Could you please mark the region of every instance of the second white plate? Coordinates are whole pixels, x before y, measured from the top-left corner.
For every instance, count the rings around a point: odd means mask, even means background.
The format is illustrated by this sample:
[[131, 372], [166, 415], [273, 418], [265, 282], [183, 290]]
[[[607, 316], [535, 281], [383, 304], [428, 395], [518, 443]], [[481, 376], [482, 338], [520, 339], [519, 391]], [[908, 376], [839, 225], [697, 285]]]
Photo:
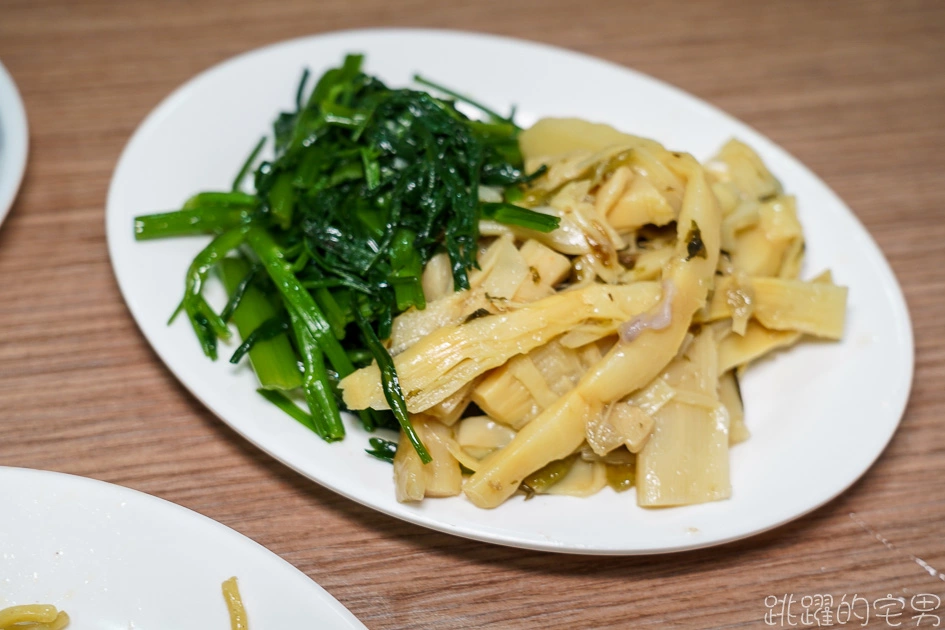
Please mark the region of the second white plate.
[[[251, 442], [304, 475], [354, 500], [399, 518], [457, 535], [518, 547], [579, 553], [636, 554], [691, 549], [741, 538], [782, 524], [824, 504], [850, 486], [880, 454], [898, 425], [911, 385], [913, 357], [912, 332], [902, 293], [882, 254], [849, 209], [809, 170], [760, 134], [692, 96], [631, 70], [561, 49], [511, 39], [445, 31], [373, 30], [329, 34], [287, 42], [239, 56], [196, 77], [169, 97], [147, 118], [129, 142], [114, 174], [107, 205], [107, 234], [115, 273], [133, 316], [161, 358], [194, 395]], [[591, 498], [538, 497], [527, 502], [516, 497], [494, 510], [482, 511], [460, 497], [407, 505], [395, 501], [390, 466], [364, 454], [368, 436], [351, 421], [345, 442], [328, 445], [261, 399], [249, 369], [206, 360], [184, 318], [168, 328], [166, 319], [180, 299], [187, 265], [206, 241], [198, 238], [135, 243], [131, 227], [135, 215], [178, 208], [189, 195], [202, 190], [226, 189], [247, 152], [280, 111], [292, 109], [295, 86], [305, 66], [316, 75], [339, 63], [346, 52], [366, 52], [366, 70], [394, 86], [408, 85], [416, 71], [500, 109], [518, 105], [520, 123], [529, 124], [540, 116], [575, 116], [607, 123], [706, 159], [733, 135], [755, 147], [798, 202], [808, 244], [807, 276], [829, 267], [838, 283], [850, 287], [848, 326], [842, 344], [809, 343], [751, 369], [743, 383], [751, 440], [732, 449], [732, 498], [725, 502], [651, 511], [637, 507], [632, 492], [619, 495], [607, 490]]]
[[23, 178], [27, 162], [28, 146], [28, 124], [22, 100], [12, 77], [4, 66], [0, 62], [0, 223], [2, 223], [12, 205]]
[[357, 630], [365, 627], [335, 599], [298, 570], [257, 543], [212, 520], [177, 505], [126, 488], [86, 478], [45, 471], [0, 467], [0, 485], [3, 489], [4, 524], [0, 531], [0, 607], [30, 604], [52, 604], [71, 615], [69, 630], [161, 629], [200, 630], [230, 628], [228, 612], [221, 590], [223, 580], [236, 576], [251, 628], [303, 628], [318, 620], [318, 627], [333, 630]]

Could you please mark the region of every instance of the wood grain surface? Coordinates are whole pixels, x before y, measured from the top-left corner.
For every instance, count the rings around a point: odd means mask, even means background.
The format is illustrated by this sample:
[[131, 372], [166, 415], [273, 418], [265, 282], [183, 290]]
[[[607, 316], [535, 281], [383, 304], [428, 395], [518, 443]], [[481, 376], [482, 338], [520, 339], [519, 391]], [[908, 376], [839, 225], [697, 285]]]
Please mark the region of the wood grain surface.
[[[911, 555], [945, 571], [945, 105], [945, 1], [811, 1], [758, 3], [736, 0], [671, 2], [410, 0], [142, 1], [0, 0], [0, 58], [19, 84], [32, 129], [28, 171], [18, 198], [0, 232], [0, 464], [69, 472], [132, 487], [192, 508], [258, 541], [308, 574], [371, 628], [765, 627], [766, 596], [829, 594], [873, 600], [888, 595], [905, 598], [904, 616], [887, 620], [871, 614], [870, 627], [916, 627], [909, 605], [914, 594], [933, 593], [943, 600], [936, 613], [945, 621], [945, 582], [920, 567]], [[854, 488], [805, 518], [748, 540], [702, 551], [646, 557], [606, 558], [535, 553], [469, 541], [394, 520], [322, 489], [249, 445], [190, 396], [150, 350], [122, 301], [110, 267], [104, 233], [104, 198], [119, 152], [143, 117], [170, 91], [198, 72], [237, 53], [279, 40], [340, 29], [370, 26], [425, 26], [494, 32], [567, 47], [629, 66], [679, 86], [749, 123], [806, 163], [845, 199], [882, 248], [901, 282], [911, 310], [916, 346], [915, 380], [908, 409], [888, 449]], [[796, 603], [793, 619], [776, 620], [776, 625], [805, 627]], [[857, 519], [891, 543], [891, 549], [860, 525]]]

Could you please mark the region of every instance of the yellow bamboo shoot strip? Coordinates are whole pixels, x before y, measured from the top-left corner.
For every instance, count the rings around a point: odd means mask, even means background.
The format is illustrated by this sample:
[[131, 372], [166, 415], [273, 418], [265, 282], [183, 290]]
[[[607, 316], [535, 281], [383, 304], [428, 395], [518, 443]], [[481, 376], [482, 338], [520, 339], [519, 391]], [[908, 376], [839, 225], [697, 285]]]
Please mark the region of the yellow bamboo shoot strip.
[[589, 122], [581, 119], [569, 118], [544, 118], [519, 134], [519, 144], [525, 160], [536, 160], [549, 156], [557, 156], [576, 151], [596, 152], [615, 145], [623, 145], [645, 147], [665, 152], [662, 146], [652, 140], [635, 136], [621, 132], [606, 124]]
[[563, 478], [549, 487], [546, 492], [547, 494], [583, 497], [591, 496], [601, 490], [607, 483], [606, 465], [599, 461], [586, 461], [580, 458], [576, 458]]
[[[741, 194], [732, 182], [725, 182], [713, 181], [712, 188], [718, 201], [723, 219], [723, 236], [725, 232], [725, 224], [726, 218], [734, 212], [741, 202]], [[712, 178], [711, 173], [709, 173], [710, 181]]]
[[724, 182], [732, 182], [739, 191], [754, 199], [764, 198], [782, 193], [781, 185], [767, 168], [758, 154], [747, 145], [737, 140], [733, 139], [724, 145], [717, 155], [707, 163], [706, 167], [716, 180]]
[[[716, 277], [713, 294], [704, 309], [696, 316], [695, 321], [705, 323], [712, 322], [728, 318], [750, 316], [754, 310], [756, 298], [752, 286], [751, 280], [742, 274]], [[743, 334], [743, 330], [737, 334]]]
[[[60, 611], [54, 621], [48, 624], [45, 630], [63, 630], [70, 624], [70, 616], [64, 611]], [[44, 630], [42, 626], [38, 626], [37, 630]]]
[[677, 402], [673, 400], [658, 412], [653, 433], [637, 460], [637, 503], [645, 507], [654, 507], [693, 504], [724, 499], [730, 497], [728, 414], [720, 404], [714, 411]]
[[[655, 426], [652, 434], [637, 459], [638, 504], [649, 507], [699, 503], [727, 498], [731, 491], [729, 475], [729, 415], [718, 399], [718, 356], [714, 331], [707, 328], [695, 338], [684, 357], [677, 357], [666, 370], [664, 378], [677, 391], [674, 399], [655, 414]], [[683, 402], [688, 395], [712, 400], [712, 405], [694, 405]]]
[[435, 497], [455, 496], [461, 491], [462, 476], [458, 461], [451, 452], [451, 445], [454, 441], [450, 429], [435, 420], [420, 416], [413, 416], [411, 420], [416, 431], [432, 457], [432, 461], [424, 466], [415, 450], [402, 432], [394, 460], [394, 476], [396, 497], [399, 502], [420, 501], [426, 496]]
[[623, 443], [631, 453], [638, 453], [645, 445], [654, 427], [654, 422], [651, 416], [638, 407], [625, 403], [619, 402], [613, 404], [609, 420], [623, 440]]
[[63, 611], [58, 611], [55, 606], [43, 604], [34, 604], [8, 607], [0, 610], [0, 630], [19, 628], [33, 628], [39, 630], [61, 630], [69, 624], [69, 616]]
[[573, 388], [590, 367], [600, 362], [603, 356], [596, 343], [575, 350], [564, 346], [557, 340], [539, 347], [526, 354], [514, 357], [507, 363], [489, 372], [472, 393], [472, 400], [489, 416], [517, 430]]
[[847, 289], [817, 280], [810, 282], [781, 278], [755, 277], [742, 281], [733, 275], [717, 278], [713, 296], [708, 306], [697, 319], [705, 323], [739, 315], [740, 309], [745, 309], [760, 323], [770, 330], [795, 331], [830, 339], [841, 339], [844, 327], [846, 307]]
[[[571, 348], [562, 343], [569, 333], [524, 355], [514, 357], [504, 365], [490, 371], [472, 393], [472, 400], [491, 417], [517, 430], [561, 396], [572, 389], [588, 369], [601, 361], [603, 354], [601, 347], [596, 343], [589, 343], [579, 348]], [[613, 335], [616, 331], [616, 322], [600, 325], [609, 329]]]
[[242, 599], [238, 587], [237, 578], [234, 576], [224, 581], [221, 586], [223, 595], [227, 606], [231, 622], [231, 630], [247, 630], [248, 626], [247, 617]]
[[489, 417], [517, 430], [541, 410], [528, 388], [507, 368], [517, 357], [511, 360], [505, 365], [495, 369], [485, 376], [474, 389], [472, 393], [472, 399]]
[[647, 385], [639, 390], [626, 400], [628, 403], [641, 409], [648, 414], [652, 415], [672, 399], [675, 395], [675, 389], [670, 386], [662, 378], [657, 377]]
[[[476, 312], [487, 312], [492, 313], [509, 310], [515, 305], [508, 302], [529, 273], [528, 266], [523, 257], [515, 247], [510, 237], [506, 236], [496, 240], [478, 256], [480, 268], [469, 275], [470, 289], [458, 292], [452, 290], [452, 273], [448, 258], [434, 257], [424, 270], [423, 287], [429, 304], [423, 310], [411, 309], [394, 318], [389, 351], [394, 356], [432, 332], [442, 327], [460, 324]], [[443, 294], [444, 274], [448, 275], [449, 291]]]
[[480, 286], [489, 297], [505, 300], [511, 300], [526, 279], [531, 280], [531, 273], [528, 265], [516, 246], [511, 235], [506, 235], [497, 239], [488, 249], [483, 258], [491, 260], [483, 261], [482, 266], [488, 265], [490, 270], [480, 282]]
[[[548, 408], [561, 394], [553, 390], [550, 383], [536, 365], [530, 354], [515, 357], [507, 363], [507, 367], [509, 371], [529, 392], [539, 409]], [[566, 383], [565, 392], [573, 387], [573, 383]]]
[[630, 183], [623, 194], [609, 210], [606, 215], [607, 219], [617, 232], [624, 233], [634, 231], [648, 224], [659, 226], [666, 225], [675, 220], [677, 212], [664, 195], [647, 178], [636, 176]]
[[457, 426], [455, 433], [455, 440], [461, 447], [466, 448], [494, 450], [505, 446], [514, 438], [515, 432], [506, 426], [498, 423], [486, 416], [472, 416], [463, 419]]
[[595, 195], [594, 201], [595, 209], [599, 216], [607, 216], [612, 208], [625, 192], [627, 184], [632, 180], [634, 176], [631, 170], [626, 166], [619, 166], [600, 186]]
[[779, 272], [791, 242], [785, 240], [771, 241], [760, 224], [736, 234], [734, 247], [730, 250], [732, 261], [736, 267], [751, 276], [776, 276]]
[[571, 270], [571, 264], [568, 258], [558, 253], [534, 239], [527, 239], [519, 250], [529, 268], [529, 275], [521, 285], [513, 297], [514, 302], [530, 302], [550, 296], [554, 293], [554, 286], [563, 281]]
[[424, 411], [425, 414], [437, 420], [445, 426], [452, 426], [459, 420], [471, 401], [471, 393], [478, 381], [474, 380], [466, 384], [458, 390], [440, 402]]
[[527, 354], [514, 357], [504, 365], [489, 372], [472, 392], [472, 400], [488, 415], [494, 419], [518, 430], [541, 411], [575, 386], [588, 368], [599, 363], [603, 355], [597, 344], [592, 343], [578, 349], [572, 349], [565, 346], [557, 339], [548, 344], [538, 347]]
[[622, 282], [631, 282], [645, 280], [653, 280], [658, 278], [673, 254], [673, 250], [670, 246], [656, 249], [642, 251], [637, 255], [632, 268], [623, 273], [621, 279]]
[[454, 293], [454, 288], [451, 265], [448, 254], [442, 252], [433, 256], [424, 267], [421, 279], [421, 285], [426, 300], [428, 304], [450, 295]]
[[754, 200], [742, 200], [730, 214], [728, 214], [722, 222], [721, 231], [721, 248], [729, 252], [733, 251], [737, 246], [736, 235], [745, 230], [757, 226], [760, 220], [758, 202]]
[[802, 227], [797, 216], [796, 205], [796, 198], [791, 195], [780, 195], [762, 203], [759, 209], [759, 225], [764, 231], [768, 239], [773, 242], [786, 241], [794, 241], [803, 237]]
[[800, 339], [801, 333], [793, 331], [772, 331], [755, 322], [749, 322], [744, 335], [729, 335], [720, 342], [718, 347], [719, 355], [719, 370], [723, 372], [746, 364], [761, 357], [774, 350], [792, 345]]
[[801, 238], [793, 240], [784, 255], [784, 260], [778, 275], [779, 277], [787, 279], [798, 279], [804, 259], [805, 247], [805, 241]]
[[744, 421], [744, 409], [738, 382], [733, 371], [730, 370], [724, 373], [719, 382], [719, 400], [727, 409], [729, 416], [729, 446], [745, 441], [750, 437], [750, 433]]
[[[720, 211], [701, 167], [690, 156], [680, 156], [678, 166], [688, 172], [688, 180], [679, 220], [675, 254], [664, 274], [664, 286], [673, 286], [670, 304], [670, 324], [663, 329], [646, 329], [633, 341], [617, 343], [597, 366], [585, 375], [576, 387], [524, 427], [507, 447], [496, 453], [466, 483], [464, 491], [473, 503], [484, 508], [496, 507], [513, 494], [524, 477], [554, 460], [565, 458], [584, 441], [586, 421], [602, 412], [604, 406], [620, 399], [650, 382], [675, 355], [687, 332], [694, 313], [703, 306], [718, 262], [720, 225]], [[687, 249], [693, 238], [692, 224], [697, 225], [701, 238], [700, 256], [690, 255]]]
[[[597, 360], [592, 363], [585, 363], [578, 351], [563, 346], [556, 340], [532, 350], [528, 356], [538, 372], [547, 384], [548, 388], [554, 393], [555, 398], [565, 393], [574, 387], [589, 367], [597, 363], [603, 356], [597, 353]], [[545, 406], [554, 401], [548, 401]]]
[[[410, 412], [422, 411], [451, 395], [472, 379], [518, 355], [544, 344], [579, 323], [591, 319], [627, 320], [653, 306], [659, 299], [660, 287], [652, 282], [625, 286], [591, 285], [583, 289], [557, 294], [532, 303], [512, 312], [482, 317], [458, 326], [445, 327], [429, 335], [394, 358], [395, 365]], [[351, 374], [339, 383], [348, 409], [387, 409], [388, 405], [383, 395], [378, 367], [375, 363]]]
[[842, 337], [845, 321], [847, 288], [820, 282], [806, 282], [776, 278], [756, 278], [751, 281], [756, 301], [754, 317], [767, 328], [774, 330], [791, 330], [829, 339], [838, 340]]
[[[786, 263], [796, 264], [797, 260], [799, 243], [803, 243], [803, 236], [797, 216], [794, 197], [781, 195], [760, 204], [757, 210], [758, 222], [751, 227], [735, 234], [733, 239], [726, 238], [722, 241], [730, 241], [732, 260], [738, 268], [752, 276], [779, 276]], [[731, 233], [723, 223], [723, 234]]]
[[412, 308], [395, 318], [392, 325], [390, 353], [395, 356], [433, 332], [446, 326], [452, 326], [460, 324], [475, 313], [489, 312], [494, 313], [506, 309], [506, 305], [501, 301], [491, 300], [484, 289], [477, 287], [469, 290], [461, 291], [427, 304], [426, 309], [420, 310]]

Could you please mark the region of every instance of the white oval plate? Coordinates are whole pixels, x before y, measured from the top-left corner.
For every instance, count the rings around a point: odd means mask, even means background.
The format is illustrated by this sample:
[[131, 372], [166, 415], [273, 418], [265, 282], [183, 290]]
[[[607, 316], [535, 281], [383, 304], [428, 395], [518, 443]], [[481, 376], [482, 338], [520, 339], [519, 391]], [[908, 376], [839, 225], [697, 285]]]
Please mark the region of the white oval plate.
[[165, 629], [229, 629], [229, 616], [220, 586], [225, 579], [236, 576], [251, 628], [301, 628], [318, 619], [317, 627], [340, 630], [365, 628], [347, 609], [297, 569], [257, 543], [212, 520], [180, 506], [137, 491], [86, 478], [45, 471], [0, 467], [0, 485], [3, 489], [4, 526], [0, 529], [0, 607], [40, 603], [53, 604], [71, 615], [69, 630]]
[[[779, 147], [745, 125], [685, 93], [626, 68], [553, 47], [504, 38], [456, 32], [416, 30], [367, 30], [328, 34], [281, 43], [239, 56], [199, 75], [165, 100], [142, 124], [126, 147], [114, 175], [107, 203], [107, 232], [113, 265], [124, 297], [143, 332], [168, 367], [212, 411], [258, 447], [324, 486], [387, 514], [449, 533], [495, 543], [542, 550], [607, 554], [638, 554], [692, 549], [746, 537], [794, 519], [836, 497], [866, 471], [889, 441], [904, 409], [912, 379], [913, 347], [910, 322], [900, 288], [878, 248], [848, 208], [820, 180]], [[186, 268], [207, 239], [196, 238], [136, 243], [132, 236], [132, 216], [176, 208], [195, 191], [228, 188], [243, 159], [280, 110], [292, 109], [296, 84], [305, 66], [316, 75], [339, 63], [346, 52], [366, 52], [366, 70], [394, 86], [407, 85], [416, 71], [500, 109], [518, 105], [520, 123], [529, 124], [544, 115], [575, 116], [605, 122], [706, 158], [733, 135], [755, 146], [788, 190], [797, 195], [808, 241], [807, 274], [831, 267], [837, 282], [850, 287], [848, 327], [842, 344], [808, 343], [751, 369], [743, 384], [752, 439], [732, 449], [732, 499], [710, 504], [652, 511], [636, 507], [633, 493], [618, 495], [608, 490], [588, 499], [541, 497], [525, 502], [518, 496], [493, 511], [479, 510], [462, 498], [431, 500], [412, 506], [395, 502], [390, 467], [363, 454], [368, 436], [350, 421], [347, 440], [329, 446], [259, 398], [251, 371], [205, 359], [184, 317], [168, 328], [166, 319], [181, 298]]]
[[24, 107], [20, 96], [12, 77], [0, 62], [0, 225], [2, 223], [12, 205], [22, 180], [26, 168], [28, 148], [28, 125]]

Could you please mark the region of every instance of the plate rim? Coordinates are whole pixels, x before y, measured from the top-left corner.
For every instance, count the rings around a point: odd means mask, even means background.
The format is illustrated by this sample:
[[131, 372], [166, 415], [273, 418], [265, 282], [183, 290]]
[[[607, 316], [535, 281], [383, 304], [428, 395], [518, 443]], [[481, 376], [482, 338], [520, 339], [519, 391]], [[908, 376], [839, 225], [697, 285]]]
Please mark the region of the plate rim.
[[[357, 503], [395, 518], [445, 533], [473, 540], [524, 549], [560, 553], [622, 556], [673, 553], [716, 546], [758, 535], [800, 518], [822, 507], [844, 493], [866, 474], [886, 449], [901, 424], [910, 397], [914, 376], [915, 349], [911, 315], [900, 284], [883, 252], [856, 214], [820, 177], [785, 149], [752, 127], [709, 102], [667, 82], [609, 60], [543, 42], [489, 33], [437, 28], [385, 28], [381, 27], [328, 31], [275, 42], [234, 55], [199, 72], [176, 88], [153, 108], [130, 136], [116, 165], [108, 192], [105, 217], [109, 254], [116, 280], [137, 326], [166, 367], [184, 387], [210, 411], [253, 445], [306, 478]], [[287, 461], [227, 420], [188, 382], [177, 373], [136, 315], [133, 299], [123, 285], [116, 263], [118, 233], [114, 235], [109, 228], [118, 176], [136, 138], [158, 123], [162, 114], [169, 113], [193, 86], [212, 75], [255, 55], [323, 40], [374, 36], [451, 36], [509, 45], [531, 47], [541, 52], [567, 56], [585, 63], [591, 63], [653, 85], [748, 133], [750, 144], [760, 143], [766, 151], [779, 154], [805, 177], [818, 185], [855, 225], [858, 238], [876, 254], [875, 262], [888, 281], [882, 284], [897, 323], [896, 336], [905, 341], [904, 372], [895, 395], [895, 422], [891, 423], [881, 445], [859, 472], [832, 492], [822, 495], [803, 510], [749, 531], [670, 547], [636, 549], [564, 545], [551, 541], [541, 542], [534, 538], [525, 539], [493, 532], [484, 532], [431, 518], [417, 511], [401, 512], [364, 500], [315, 477], [301, 467]]]
[[[29, 124], [23, 100], [11, 73], [0, 60], [0, 144], [6, 149], [9, 140], [13, 146], [9, 154], [9, 171], [6, 166], [0, 172], [0, 224], [1, 226], [13, 206], [24, 179], [29, 153]], [[5, 154], [3, 162], [8, 158]]]

